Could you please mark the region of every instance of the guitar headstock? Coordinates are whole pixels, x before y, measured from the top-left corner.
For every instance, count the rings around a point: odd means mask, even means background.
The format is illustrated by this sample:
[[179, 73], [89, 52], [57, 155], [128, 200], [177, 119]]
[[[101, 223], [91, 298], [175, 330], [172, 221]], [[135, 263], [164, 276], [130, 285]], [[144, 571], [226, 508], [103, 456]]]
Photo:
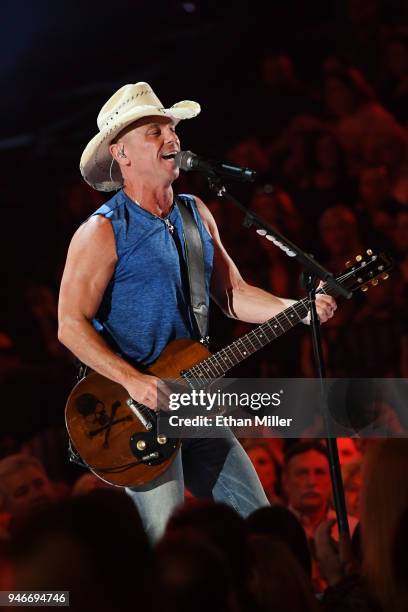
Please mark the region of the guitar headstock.
[[352, 292], [360, 289], [365, 292], [370, 286], [376, 286], [382, 280], [386, 280], [389, 276], [388, 272], [393, 266], [392, 259], [386, 254], [382, 252], [377, 254], [369, 248], [364, 255], [357, 255], [353, 261], [346, 262], [346, 270], [339, 276], [335, 279], [347, 289]]

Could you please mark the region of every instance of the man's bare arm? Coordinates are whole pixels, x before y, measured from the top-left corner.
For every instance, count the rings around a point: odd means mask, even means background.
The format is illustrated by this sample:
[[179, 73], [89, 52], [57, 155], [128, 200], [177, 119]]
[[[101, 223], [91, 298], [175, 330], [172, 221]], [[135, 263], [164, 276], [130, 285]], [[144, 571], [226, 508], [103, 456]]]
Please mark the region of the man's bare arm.
[[[197, 205], [202, 219], [214, 242], [214, 265], [211, 288], [212, 297], [227, 316], [251, 323], [261, 323], [276, 315], [297, 300], [278, 297], [260, 288], [248, 284], [242, 277], [237, 267], [222, 244], [216, 223], [210, 211], [200, 199], [196, 198]], [[317, 312], [322, 323], [333, 315], [336, 305], [333, 299], [329, 296], [319, 294], [316, 299]]]
[[155, 407], [156, 395], [155, 377], [144, 375], [111, 350], [102, 337], [93, 327], [92, 320], [98, 310], [104, 293], [113, 274], [117, 260], [115, 240], [110, 220], [98, 215], [91, 218], [77, 230], [70, 244], [60, 290], [58, 313], [59, 323], [58, 337], [61, 342], [84, 363], [100, 374], [124, 386], [132, 398], [151, 407]]

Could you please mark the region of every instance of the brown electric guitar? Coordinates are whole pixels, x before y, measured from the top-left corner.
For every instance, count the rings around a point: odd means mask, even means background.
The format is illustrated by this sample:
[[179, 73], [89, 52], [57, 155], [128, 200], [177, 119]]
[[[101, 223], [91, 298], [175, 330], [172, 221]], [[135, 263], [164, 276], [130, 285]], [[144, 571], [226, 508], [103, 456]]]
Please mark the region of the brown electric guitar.
[[[79, 381], [70, 394], [65, 410], [66, 424], [75, 456], [104, 481], [119, 486], [143, 485], [162, 474], [174, 460], [180, 441], [158, 435], [156, 429], [157, 415], [147, 407], [133, 400], [122, 386], [92, 371]], [[182, 380], [194, 388], [195, 383], [204, 386], [205, 380], [220, 378], [239, 363], [289, 330], [306, 317], [308, 310], [307, 299], [302, 299], [213, 355], [200, 342], [188, 339], [175, 340], [168, 345], [159, 358], [146, 372], [163, 379]], [[335, 279], [351, 292], [361, 289], [366, 292], [369, 284], [376, 285], [380, 278], [386, 279], [392, 266], [390, 258], [383, 253], [377, 255], [368, 250], [365, 256], [358, 255], [355, 262], [346, 264], [347, 269]], [[327, 283], [317, 292], [330, 293]]]

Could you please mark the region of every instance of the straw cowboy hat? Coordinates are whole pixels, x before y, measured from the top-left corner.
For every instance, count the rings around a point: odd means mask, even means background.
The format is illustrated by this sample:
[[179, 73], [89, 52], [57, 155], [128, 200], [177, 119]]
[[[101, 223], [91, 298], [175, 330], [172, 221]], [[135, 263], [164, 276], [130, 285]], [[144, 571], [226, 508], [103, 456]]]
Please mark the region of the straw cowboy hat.
[[164, 107], [147, 82], [137, 82], [139, 83], [123, 85], [105, 104], [98, 115], [97, 122], [99, 132], [88, 144], [83, 152], [80, 163], [81, 174], [87, 183], [97, 190], [102, 191], [112, 191], [122, 188], [122, 178], [118, 164], [112, 162], [112, 157], [109, 150], [109, 146], [114, 138], [125, 128], [140, 118], [147, 116], [165, 116], [171, 118], [177, 123], [181, 120], [192, 118], [198, 115], [201, 109], [198, 103], [187, 100], [178, 102], [169, 108]]

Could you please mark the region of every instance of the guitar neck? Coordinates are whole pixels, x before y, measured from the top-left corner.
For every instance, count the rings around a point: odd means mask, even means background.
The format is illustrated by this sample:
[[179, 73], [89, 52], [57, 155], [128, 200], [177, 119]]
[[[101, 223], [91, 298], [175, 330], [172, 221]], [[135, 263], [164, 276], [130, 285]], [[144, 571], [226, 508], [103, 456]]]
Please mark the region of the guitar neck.
[[[255, 328], [226, 347], [190, 368], [190, 372], [197, 378], [217, 378], [224, 375], [231, 369], [260, 349], [264, 347], [296, 325], [305, 318], [308, 312], [308, 299], [304, 298]], [[318, 291], [323, 293], [323, 287]]]

